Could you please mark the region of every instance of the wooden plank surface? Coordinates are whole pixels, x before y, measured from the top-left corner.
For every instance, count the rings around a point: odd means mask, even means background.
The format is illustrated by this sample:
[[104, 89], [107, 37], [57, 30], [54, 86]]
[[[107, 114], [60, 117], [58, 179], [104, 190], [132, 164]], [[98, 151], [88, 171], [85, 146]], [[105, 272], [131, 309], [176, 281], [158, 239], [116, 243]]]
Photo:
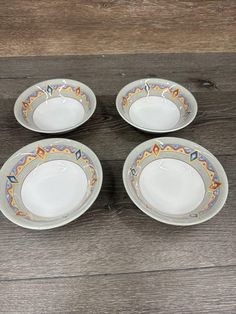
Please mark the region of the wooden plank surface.
[[225, 268], [221, 268], [198, 270], [189, 270], [125, 274], [105, 276], [84, 276], [80, 277], [30, 280], [0, 282], [0, 289], [5, 292], [5, 296], [1, 300], [1, 311], [4, 313], [41, 313], [108, 313], [131, 313], [135, 314], [140, 313], [157, 314], [188, 314], [192, 313], [197, 314], [232, 314], [236, 312], [235, 293], [235, 287], [236, 267], [229, 267]]
[[104, 183], [101, 193], [93, 207], [77, 220], [61, 228], [41, 232], [26, 230], [14, 225], [1, 216], [1, 226], [0, 230], [1, 240], [1, 278], [5, 280], [16, 279], [67, 276], [120, 273], [174, 269], [197, 268], [236, 265], [236, 257], [235, 244], [236, 234], [235, 230], [236, 222], [235, 209], [233, 205], [236, 192], [236, 175], [231, 174], [233, 163], [230, 156], [220, 157], [230, 178], [230, 193], [227, 203], [222, 211], [210, 221], [203, 224], [191, 227], [178, 227], [165, 225], [155, 221], [144, 214], [131, 202], [123, 187], [121, 176], [123, 162], [102, 162], [104, 173]]
[[[94, 116], [85, 124], [76, 130], [61, 136], [80, 141], [93, 148], [98, 155], [103, 160], [124, 160], [128, 154], [135, 146], [143, 141], [150, 139], [150, 135], [137, 130], [123, 121], [116, 110], [115, 101], [115, 96], [100, 96], [98, 99], [98, 105]], [[198, 115], [194, 122], [189, 127], [169, 135], [184, 138], [195, 141], [204, 146], [217, 156], [224, 155], [234, 155], [236, 150], [236, 142], [232, 141], [236, 120], [236, 109], [235, 104], [236, 96], [236, 92], [216, 92], [193, 93], [198, 101], [199, 109]], [[13, 108], [15, 99], [0, 99], [0, 105], [5, 109], [1, 113], [1, 135], [5, 140], [2, 144], [2, 151], [0, 155], [0, 162], [2, 163], [13, 153], [24, 145], [37, 140], [53, 136], [30, 132], [16, 122], [13, 112]], [[218, 132], [223, 129], [221, 135], [217, 136]], [[8, 145], [10, 140], [13, 145]]]
[[0, 37], [0, 56], [60, 55], [77, 54], [122, 53], [179, 52], [218, 52], [236, 51], [236, 2], [232, 0], [205, 1], [197, 0], [193, 1], [185, 0], [180, 1], [172, 0], [167, 1], [163, 0], [158, 1], [144, 0], [131, 1], [123, 0], [112, 1], [102, 0], [72, 0], [68, 1], [62, 0], [47, 1], [13, 0], [2, 0], [0, 16], [1, 20]]
[[[235, 206], [236, 184], [236, 136], [235, 132], [236, 118], [236, 79], [235, 74], [236, 54], [213, 54], [189, 54], [145, 55], [64, 57], [0, 58], [0, 166], [13, 153], [24, 145], [49, 136], [34, 133], [21, 127], [15, 120], [12, 109], [17, 95], [32, 83], [52, 77], [68, 77], [78, 79], [90, 85], [98, 96], [98, 105], [94, 116], [80, 128], [63, 136], [80, 141], [92, 148], [101, 160], [104, 172], [104, 182], [101, 193], [91, 209], [75, 221], [61, 228], [40, 232], [23, 229], [13, 224], [1, 215], [0, 220], [0, 295], [1, 313], [69, 313], [73, 312], [88, 313], [234, 313], [236, 304], [236, 278], [235, 274], [236, 258], [236, 221]], [[137, 130], [125, 123], [116, 112], [115, 97], [119, 89], [131, 80], [156, 74], [177, 81], [192, 90], [199, 104], [199, 112], [195, 121], [185, 129], [168, 135], [194, 140], [214, 153], [223, 165], [228, 176], [230, 187], [229, 196], [225, 207], [216, 217], [205, 223], [191, 227], [178, 227], [162, 224], [148, 217], [135, 207], [124, 190], [121, 174], [124, 160], [129, 152], [138, 144], [153, 137]]]
[[51, 78], [63, 77], [78, 80], [84, 82], [92, 88], [97, 96], [114, 96], [125, 85], [130, 82], [141, 78], [150, 77], [159, 77], [173, 80], [182, 84], [194, 92], [217, 91], [235, 91], [236, 71], [235, 53], [185, 53], [177, 54], [173, 53], [167, 54], [157, 54], [109, 55], [84, 56], [44, 57], [31, 58], [27, 57], [15, 58], [0, 58], [0, 81], [1, 85], [0, 94], [0, 98], [15, 98], [27, 87], [40, 81]]

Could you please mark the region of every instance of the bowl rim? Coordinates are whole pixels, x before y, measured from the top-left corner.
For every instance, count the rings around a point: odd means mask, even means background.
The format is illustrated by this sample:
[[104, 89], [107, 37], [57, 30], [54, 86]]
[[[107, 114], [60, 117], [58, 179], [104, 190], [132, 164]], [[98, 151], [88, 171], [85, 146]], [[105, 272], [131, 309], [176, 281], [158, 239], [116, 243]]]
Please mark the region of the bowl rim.
[[[176, 137], [160, 137], [158, 138], [153, 138], [149, 140], [143, 142], [134, 147], [130, 152], [127, 157], [123, 165], [123, 169], [122, 173], [123, 183], [126, 191], [132, 202], [142, 211], [147, 215], [154, 219], [158, 221], [169, 225], [182, 226], [187, 226], [196, 225], [207, 221], [215, 216], [223, 207], [227, 199], [229, 187], [228, 189], [228, 179], [225, 171], [222, 165], [219, 161], [210, 151], [206, 149], [202, 146], [190, 140], [185, 139]], [[157, 142], [165, 141], [173, 140], [177, 144], [179, 141], [186, 145], [191, 144], [196, 148], [200, 149], [214, 160], [214, 163], [221, 173], [222, 177], [224, 181], [225, 191], [221, 198], [217, 209], [211, 213], [211, 215], [201, 217], [196, 219], [196, 221], [188, 222], [175, 222], [173, 217], [173, 222], [154, 214], [144, 208], [140, 202], [138, 197], [134, 197], [132, 192], [129, 187], [127, 177], [127, 169], [129, 169], [130, 161], [133, 157], [137, 155], [139, 149], [149, 144], [152, 145]]]
[[[116, 97], [116, 107], [119, 114], [126, 122], [136, 128], [145, 132], [158, 134], [156, 133], [164, 133], [173, 132], [184, 128], [194, 121], [193, 120], [197, 117], [196, 116], [198, 111], [198, 105], [196, 99], [192, 93], [186, 88], [182, 85], [176, 82], [166, 79], [158, 78], [154, 77], [150, 77], [148, 78], [144, 78], [137, 80], [131, 82], [122, 87], [122, 88], [119, 92]], [[182, 125], [178, 127], [174, 128], [166, 129], [162, 130], [147, 128], [142, 127], [139, 125], [133, 122], [129, 119], [124, 116], [121, 109], [121, 105], [119, 101], [119, 100], [122, 96], [124, 89], [131, 87], [135, 84], [137, 83], [137, 84], [143, 81], [145, 82], [149, 80], [153, 80], [159, 83], [168, 83], [177, 85], [186, 93], [191, 97], [194, 105], [194, 110], [193, 115], [189, 121], [187, 121]]]
[[11, 155], [5, 162], [0, 170], [0, 176], [1, 182], [6, 182], [1, 178], [5, 178], [6, 175], [5, 170], [9, 161], [13, 158], [24, 151], [21, 150], [30, 149], [34, 144], [36, 148], [38, 144], [42, 145], [43, 144], [45, 145], [54, 143], [57, 141], [64, 142], [68, 144], [80, 145], [91, 153], [93, 160], [96, 160], [96, 164], [97, 164], [96, 168], [98, 172], [99, 176], [98, 185], [91, 198], [87, 201], [86, 206], [84, 206], [83, 210], [79, 210], [79, 208], [73, 211], [71, 215], [69, 213], [67, 217], [61, 216], [63, 217], [55, 217], [56, 221], [52, 219], [51, 222], [46, 225], [43, 224], [43, 222], [39, 222], [39, 225], [35, 224], [36, 225], [30, 224], [24, 223], [24, 220], [18, 220], [16, 215], [13, 216], [8, 214], [8, 210], [4, 208], [2, 199], [5, 197], [5, 193], [0, 196], [0, 210], [5, 217], [12, 222], [17, 225], [28, 229], [35, 230], [47, 230], [52, 229], [63, 226], [73, 221], [79, 217], [84, 213], [90, 208], [97, 198], [101, 190], [103, 181], [103, 171], [101, 163], [99, 159], [92, 149], [82, 143], [75, 140], [68, 139], [64, 138], [49, 138], [33, 142], [24, 146]]
[[[43, 81], [37, 82], [24, 90], [21, 93], [17, 98], [14, 105], [14, 115], [18, 123], [27, 129], [28, 129], [35, 132], [46, 134], [56, 134], [65, 133], [75, 129], [83, 124], [89, 120], [94, 113], [96, 109], [97, 105], [97, 101], [96, 96], [92, 89], [87, 85], [79, 81], [70, 79], [62, 78], [54, 78], [52, 79], [48, 79]], [[22, 102], [18, 99], [23, 96], [32, 89], [35, 85], [44, 83], [53, 84], [54, 81], [62, 81], [64, 80], [70, 83], [70, 82], [75, 84], [75, 83], [88, 89], [91, 94], [93, 98], [93, 104], [92, 109], [88, 116], [80, 122], [70, 127], [62, 129], [56, 130], [48, 130], [40, 129], [36, 127], [31, 127], [20, 118], [17, 112], [17, 108], [20, 106], [20, 102]]]

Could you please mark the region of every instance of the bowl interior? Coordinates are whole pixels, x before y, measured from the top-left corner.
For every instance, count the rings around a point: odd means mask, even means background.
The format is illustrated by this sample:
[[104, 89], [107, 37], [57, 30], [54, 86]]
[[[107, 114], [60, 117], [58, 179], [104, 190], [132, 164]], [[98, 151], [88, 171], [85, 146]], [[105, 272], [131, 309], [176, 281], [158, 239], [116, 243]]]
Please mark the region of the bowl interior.
[[101, 187], [102, 173], [100, 162], [94, 153], [87, 147], [80, 143], [71, 140], [51, 139], [31, 144], [23, 148], [11, 157], [4, 165], [1, 171], [1, 180], [2, 190], [5, 190], [0, 199], [2, 211], [12, 221], [22, 226], [37, 229], [45, 229], [64, 224], [81, 215], [93, 202], [96, 198]]
[[133, 82], [125, 86], [120, 92], [117, 97], [117, 108], [122, 117], [129, 123], [136, 127], [148, 132], [167, 132], [182, 128], [191, 122], [197, 114], [197, 104], [195, 99], [191, 93], [182, 86], [174, 82], [160, 79], [144, 79]]
[[91, 116], [95, 109], [96, 105], [96, 99], [94, 94], [91, 89], [82, 83], [76, 81], [65, 79], [55, 79], [36, 84], [25, 91], [19, 96], [15, 104], [15, 115], [18, 121], [24, 126], [32, 130], [49, 133], [62, 132], [69, 130], [82, 124]]
[[192, 142], [181, 139], [173, 138], [161, 138], [148, 141], [140, 145], [133, 150], [127, 158], [124, 167], [123, 173], [124, 183], [127, 191], [133, 201], [139, 208], [152, 217], [163, 222], [180, 225], [186, 225], [195, 224], [207, 220], [216, 214], [222, 207], [227, 197], [228, 185], [225, 173], [221, 165], [213, 155], [200, 146]]

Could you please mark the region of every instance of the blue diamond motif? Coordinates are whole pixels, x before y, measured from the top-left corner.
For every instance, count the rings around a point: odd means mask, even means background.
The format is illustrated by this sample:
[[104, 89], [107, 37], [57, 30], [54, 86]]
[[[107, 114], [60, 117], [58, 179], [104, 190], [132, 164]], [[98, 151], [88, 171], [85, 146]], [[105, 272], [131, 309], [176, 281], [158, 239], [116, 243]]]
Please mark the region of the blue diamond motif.
[[177, 149], [181, 146], [179, 144], [173, 144], [174, 149]]
[[77, 161], [79, 159], [80, 159], [82, 154], [80, 149], [75, 153]]
[[47, 91], [49, 95], [52, 95], [53, 89], [49, 84], [47, 87]]
[[195, 151], [191, 153], [190, 156], [190, 161], [193, 161], [198, 158], [198, 153], [199, 152]]
[[11, 175], [13, 176], [7, 176], [7, 177], [11, 183], [18, 183], [18, 181], [15, 176]]
[[147, 83], [145, 83], [145, 89], [147, 93], [150, 89], [150, 85]]
[[185, 151], [188, 153], [192, 152], [191, 151], [191, 149], [187, 147], [184, 147]]
[[130, 168], [131, 174], [135, 176], [137, 176], [136, 170], [134, 168]]

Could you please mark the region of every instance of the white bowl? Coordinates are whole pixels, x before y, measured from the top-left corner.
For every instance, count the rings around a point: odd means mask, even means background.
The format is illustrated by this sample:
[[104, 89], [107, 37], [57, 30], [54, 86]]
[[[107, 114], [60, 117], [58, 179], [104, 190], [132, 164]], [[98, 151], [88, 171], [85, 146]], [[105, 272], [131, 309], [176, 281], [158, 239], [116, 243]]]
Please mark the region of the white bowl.
[[14, 113], [17, 120], [20, 124], [26, 128], [36, 132], [53, 134], [54, 133], [64, 133], [72, 130], [83, 124], [91, 117], [95, 110], [96, 106], [96, 98], [92, 90], [84, 84], [80, 82], [68, 79], [51, 79], [51, 80], [40, 82], [26, 89], [16, 100], [14, 108]]
[[197, 103], [193, 95], [185, 88], [179, 84], [171, 81], [157, 78], [148, 78], [135, 81], [123, 87], [116, 97], [116, 106], [119, 113], [124, 120], [133, 126], [146, 132], [153, 133], [157, 133], [172, 132], [185, 127], [193, 121], [197, 113]]
[[93, 203], [97, 197], [100, 191], [102, 183], [102, 167], [97, 157], [91, 149], [80, 143], [72, 140], [57, 138], [47, 139], [32, 143], [20, 149], [7, 160], [0, 171], [0, 187], [2, 192], [0, 196], [0, 207], [3, 214], [11, 221], [23, 227], [33, 229], [49, 229], [64, 225], [82, 215]]
[[228, 192], [228, 184], [227, 177], [223, 168], [219, 162], [209, 151], [197, 144], [184, 139], [171, 137], [163, 137], [149, 140], [137, 146], [128, 156], [124, 164], [123, 173], [123, 179], [126, 190], [132, 201], [144, 212], [148, 215], [157, 220], [168, 224], [179, 225], [194, 225], [205, 221], [211, 218], [219, 212], [223, 206], [226, 200]]

